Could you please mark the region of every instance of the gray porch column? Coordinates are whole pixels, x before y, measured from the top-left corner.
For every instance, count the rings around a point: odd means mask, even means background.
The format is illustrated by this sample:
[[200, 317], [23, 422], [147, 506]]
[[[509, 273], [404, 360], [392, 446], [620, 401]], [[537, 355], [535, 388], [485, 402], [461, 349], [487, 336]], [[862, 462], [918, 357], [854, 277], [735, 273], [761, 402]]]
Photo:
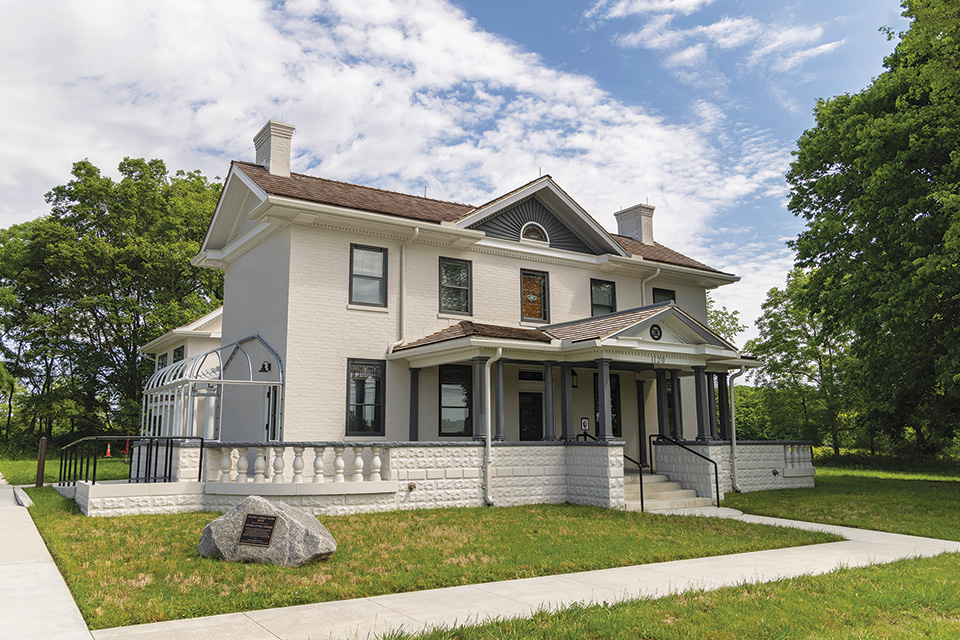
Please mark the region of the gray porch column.
[[599, 414], [598, 425], [598, 440], [603, 441], [613, 440], [612, 431], [612, 409], [611, 394], [610, 371], [609, 367], [611, 359], [600, 358], [595, 361], [597, 365], [598, 373], [598, 387], [597, 391], [598, 395]]
[[488, 357], [476, 357], [472, 359], [474, 372], [473, 379], [473, 417], [472, 421], [473, 435], [473, 440], [484, 440], [485, 436], [484, 425], [487, 411], [486, 400], [487, 395], [486, 392], [487, 383], [485, 373], [485, 367]]
[[730, 415], [728, 381], [728, 373], [717, 373], [720, 414], [720, 431], [719, 435], [721, 439], [728, 439], [730, 436]]
[[696, 397], [696, 411], [698, 432], [696, 440], [704, 440], [708, 439], [709, 425], [709, 416], [707, 415], [706, 382], [705, 367], [701, 366], [694, 366]]
[[544, 434], [543, 439], [547, 441], [556, 440], [555, 430], [554, 405], [553, 371], [555, 362], [551, 361], [544, 362]]
[[418, 441], [419, 402], [419, 368], [409, 368], [410, 380], [409, 417], [409, 441]]
[[639, 441], [639, 451], [640, 455], [639, 460], [642, 466], [647, 464], [645, 424], [645, 411], [644, 388], [644, 380], [636, 379], [637, 395], [638, 417]]
[[571, 439], [573, 430], [572, 385], [572, 365], [563, 362], [560, 366], [561, 370], [561, 440], [567, 440]]
[[495, 431], [494, 440], [501, 441], [505, 440], [504, 427], [504, 393], [503, 370], [503, 361], [501, 359], [496, 361], [495, 366], [496, 375], [495, 388]]
[[674, 418], [675, 438], [679, 440], [684, 440], [683, 423], [683, 417], [681, 391], [681, 387], [679, 379], [679, 370], [670, 370], [671, 375], [674, 411]]
[[660, 435], [666, 436], [670, 436], [669, 411], [667, 393], [667, 371], [663, 369], [655, 369], [657, 389], [656, 388], [657, 400], [658, 422], [658, 430]]
[[715, 383], [716, 374], [711, 372], [706, 374], [707, 380], [708, 409], [709, 413], [710, 439], [718, 439], [717, 410]]

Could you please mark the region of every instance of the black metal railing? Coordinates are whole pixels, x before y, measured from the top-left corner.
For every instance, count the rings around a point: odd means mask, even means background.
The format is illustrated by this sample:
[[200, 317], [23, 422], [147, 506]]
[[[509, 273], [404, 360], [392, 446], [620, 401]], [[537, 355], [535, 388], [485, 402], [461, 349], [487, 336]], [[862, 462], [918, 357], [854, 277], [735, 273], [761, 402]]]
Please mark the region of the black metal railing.
[[655, 457], [653, 444], [654, 440], [668, 442], [712, 464], [714, 468], [716, 506], [720, 508], [719, 476], [717, 463], [710, 458], [694, 450], [671, 437], [658, 434], [650, 434], [649, 439], [650, 443], [651, 471], [653, 471], [655, 464]]
[[[135, 437], [123, 436], [88, 436], [72, 442], [61, 449], [58, 486], [74, 486], [81, 481], [96, 484], [98, 460], [103, 457], [110, 442], [127, 442], [125, 452], [129, 465], [127, 482], [170, 482], [174, 480], [173, 457], [174, 443], [199, 442], [198, 481], [202, 481], [203, 473], [203, 455], [204, 441], [202, 437], [139, 436]], [[135, 445], [130, 452], [131, 441]]]

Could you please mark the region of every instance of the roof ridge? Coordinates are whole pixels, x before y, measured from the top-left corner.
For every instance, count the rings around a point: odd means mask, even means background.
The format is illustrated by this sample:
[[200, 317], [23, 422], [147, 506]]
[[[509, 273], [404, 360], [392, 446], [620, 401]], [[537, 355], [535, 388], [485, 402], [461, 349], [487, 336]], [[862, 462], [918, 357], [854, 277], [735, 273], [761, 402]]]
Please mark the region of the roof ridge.
[[[358, 188], [371, 191], [375, 191], [391, 195], [397, 195], [426, 201], [471, 208], [474, 211], [477, 207], [471, 204], [433, 198], [375, 187], [317, 176], [310, 175], [305, 173], [291, 172], [290, 176], [295, 176]], [[266, 171], [266, 168], [253, 162], [235, 160], [231, 162], [260, 168]]]
[[583, 323], [605, 318], [611, 318], [637, 312], [641, 310], [650, 309], [660, 306], [678, 306], [671, 300], [649, 304], [595, 316], [557, 323], [540, 327], [539, 330], [544, 331], [554, 328], [564, 327], [573, 324]]

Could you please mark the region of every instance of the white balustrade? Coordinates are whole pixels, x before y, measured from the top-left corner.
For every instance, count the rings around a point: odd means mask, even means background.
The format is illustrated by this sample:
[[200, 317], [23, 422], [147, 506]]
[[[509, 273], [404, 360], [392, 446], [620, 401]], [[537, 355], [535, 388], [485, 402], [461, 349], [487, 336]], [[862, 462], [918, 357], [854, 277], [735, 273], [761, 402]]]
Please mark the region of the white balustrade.
[[[388, 450], [380, 446], [311, 446], [313, 457], [312, 463], [303, 459], [307, 446], [274, 444], [251, 447], [211, 446], [206, 449], [205, 455], [209, 456], [205, 477], [207, 482], [262, 483], [322, 483], [327, 482], [342, 483], [381, 482], [384, 477], [384, 453]], [[324, 476], [328, 466], [326, 457], [328, 449], [332, 449], [332, 477]], [[247, 454], [252, 447], [254, 454], [252, 458], [252, 478], [247, 474], [251, 461]], [[286, 478], [285, 473], [288, 463], [292, 466], [292, 475]], [[305, 470], [309, 467], [313, 470], [309, 480], [305, 480]], [[288, 450], [292, 450], [292, 465], [287, 458]]]

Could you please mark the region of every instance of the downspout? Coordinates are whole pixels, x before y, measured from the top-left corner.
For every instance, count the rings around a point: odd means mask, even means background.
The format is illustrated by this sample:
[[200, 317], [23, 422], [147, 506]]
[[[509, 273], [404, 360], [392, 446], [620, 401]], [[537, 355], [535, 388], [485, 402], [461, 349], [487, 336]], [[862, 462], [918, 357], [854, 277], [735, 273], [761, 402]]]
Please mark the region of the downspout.
[[407, 245], [416, 240], [420, 233], [420, 227], [415, 227], [412, 236], [408, 238], [401, 244], [400, 253], [399, 296], [398, 309], [398, 340], [390, 345], [387, 352], [390, 353], [398, 346], [404, 342], [404, 328], [405, 290], [406, 280], [405, 276], [406, 256], [406, 251]]
[[657, 268], [655, 272], [650, 276], [646, 278], [641, 281], [641, 306], [646, 306], [645, 297], [645, 285], [650, 281], [654, 279], [659, 276], [661, 272], [661, 268]]
[[493, 506], [492, 490], [491, 485], [492, 455], [492, 424], [491, 387], [494, 386], [490, 384], [492, 365], [502, 357], [502, 348], [498, 347], [495, 356], [485, 363], [486, 390], [487, 396], [484, 400], [485, 405], [487, 409], [484, 422], [485, 434], [485, 500], [487, 506]]
[[741, 367], [740, 370], [730, 376], [729, 381], [729, 388], [731, 420], [731, 458], [732, 480], [732, 487], [737, 493], [741, 492], [738, 481], [738, 473], [736, 451], [737, 440], [736, 427], [735, 401], [734, 384], [735, 379], [746, 371], [746, 367]]

